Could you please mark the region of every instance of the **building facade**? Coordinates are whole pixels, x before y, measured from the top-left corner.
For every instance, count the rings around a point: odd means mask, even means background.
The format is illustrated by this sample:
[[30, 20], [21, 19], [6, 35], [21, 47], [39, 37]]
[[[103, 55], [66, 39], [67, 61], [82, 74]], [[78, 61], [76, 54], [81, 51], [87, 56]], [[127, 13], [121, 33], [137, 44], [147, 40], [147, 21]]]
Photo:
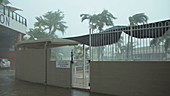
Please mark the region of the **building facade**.
[[25, 34], [27, 26], [27, 20], [23, 17], [17, 13], [15, 12], [10, 8], [0, 4], [0, 58], [7, 58], [10, 62], [11, 60], [11, 68], [14, 68], [15, 66], [15, 60], [16, 62], [15, 57], [16, 57], [15, 54], [15, 44], [20, 41], [22, 40], [22, 36]]

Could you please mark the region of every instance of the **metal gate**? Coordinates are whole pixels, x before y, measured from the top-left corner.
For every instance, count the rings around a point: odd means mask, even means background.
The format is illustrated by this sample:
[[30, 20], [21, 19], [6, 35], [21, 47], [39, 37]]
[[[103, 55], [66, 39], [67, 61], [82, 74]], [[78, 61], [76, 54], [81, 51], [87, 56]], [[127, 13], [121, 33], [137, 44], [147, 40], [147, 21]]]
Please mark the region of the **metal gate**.
[[74, 55], [73, 56], [74, 58], [72, 66], [72, 87], [75, 88], [90, 89], [89, 84], [90, 79], [89, 81], [90, 75], [89, 77], [90, 72], [89, 61], [86, 57], [88, 56], [85, 56], [85, 54], [87, 50], [85, 50], [85, 46], [78, 45], [78, 47], [83, 49], [84, 50], [79, 50], [82, 55], [83, 56], [79, 56], [82, 58], [76, 58], [76, 55], [79, 53], [75, 53], [75, 52], [79, 51], [74, 48], [75, 51], [73, 53]]
[[90, 88], [89, 85], [89, 65], [88, 61], [80, 60], [75, 60], [72, 66], [72, 87], [78, 88], [89, 89]]

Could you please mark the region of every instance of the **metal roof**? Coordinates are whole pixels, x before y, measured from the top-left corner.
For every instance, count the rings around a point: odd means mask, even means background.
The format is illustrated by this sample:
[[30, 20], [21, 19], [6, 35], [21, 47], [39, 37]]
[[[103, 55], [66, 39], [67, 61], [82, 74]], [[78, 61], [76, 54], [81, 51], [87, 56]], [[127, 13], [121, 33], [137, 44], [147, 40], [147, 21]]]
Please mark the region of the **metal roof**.
[[54, 38], [56, 39], [46, 39], [32, 40], [28, 40], [22, 41], [17, 43], [16, 46], [18, 48], [27, 48], [40, 49], [45, 47], [46, 46], [48, 48], [58, 47], [63, 46], [70, 46], [79, 44], [79, 42], [71, 40], [58, 38]]
[[[121, 36], [122, 32], [123, 32], [129, 35], [130, 36], [137, 38], [157, 38], [163, 36], [168, 29], [170, 29], [170, 19], [162, 21], [146, 24], [142, 25], [130, 26], [114, 26], [103, 31], [104, 32], [98, 33], [90, 34], [81, 36], [65, 38], [66, 39], [68, 39], [80, 42], [82, 44], [90, 45], [89, 39], [91, 34], [91, 47], [92, 46], [102, 46], [111, 44], [116, 43], [118, 42]], [[133, 30], [132, 35], [131, 32], [131, 27]]]

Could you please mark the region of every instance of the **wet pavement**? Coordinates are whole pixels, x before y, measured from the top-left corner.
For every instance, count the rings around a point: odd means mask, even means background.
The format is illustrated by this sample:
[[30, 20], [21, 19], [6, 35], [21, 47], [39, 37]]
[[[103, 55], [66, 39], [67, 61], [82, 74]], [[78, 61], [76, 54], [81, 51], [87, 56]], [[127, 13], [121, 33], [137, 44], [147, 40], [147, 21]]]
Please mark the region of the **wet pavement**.
[[15, 79], [15, 77], [14, 70], [4, 70], [0, 69], [0, 96], [112, 96], [110, 95], [105, 95], [101, 94], [91, 93], [87, 91], [85, 91], [74, 89], [69, 89], [61, 88], [53, 86], [47, 86], [40, 84], [33, 83], [20, 80]]

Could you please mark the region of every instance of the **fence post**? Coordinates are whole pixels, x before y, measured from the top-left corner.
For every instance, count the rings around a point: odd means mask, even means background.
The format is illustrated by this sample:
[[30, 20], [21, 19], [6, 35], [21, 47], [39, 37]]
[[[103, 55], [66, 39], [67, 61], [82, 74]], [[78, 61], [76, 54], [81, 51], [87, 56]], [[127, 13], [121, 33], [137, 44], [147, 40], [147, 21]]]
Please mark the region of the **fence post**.
[[132, 26], [130, 26], [130, 30], [131, 40], [131, 46], [130, 44], [131, 48], [131, 52], [130, 50], [131, 54], [131, 58], [129, 59], [133, 60], [133, 31]]
[[91, 44], [92, 46], [91, 42], [91, 39], [92, 35], [91, 37], [92, 31], [91, 33], [91, 28], [89, 28], [89, 43], [90, 55], [90, 59], [92, 62], [92, 49]]

